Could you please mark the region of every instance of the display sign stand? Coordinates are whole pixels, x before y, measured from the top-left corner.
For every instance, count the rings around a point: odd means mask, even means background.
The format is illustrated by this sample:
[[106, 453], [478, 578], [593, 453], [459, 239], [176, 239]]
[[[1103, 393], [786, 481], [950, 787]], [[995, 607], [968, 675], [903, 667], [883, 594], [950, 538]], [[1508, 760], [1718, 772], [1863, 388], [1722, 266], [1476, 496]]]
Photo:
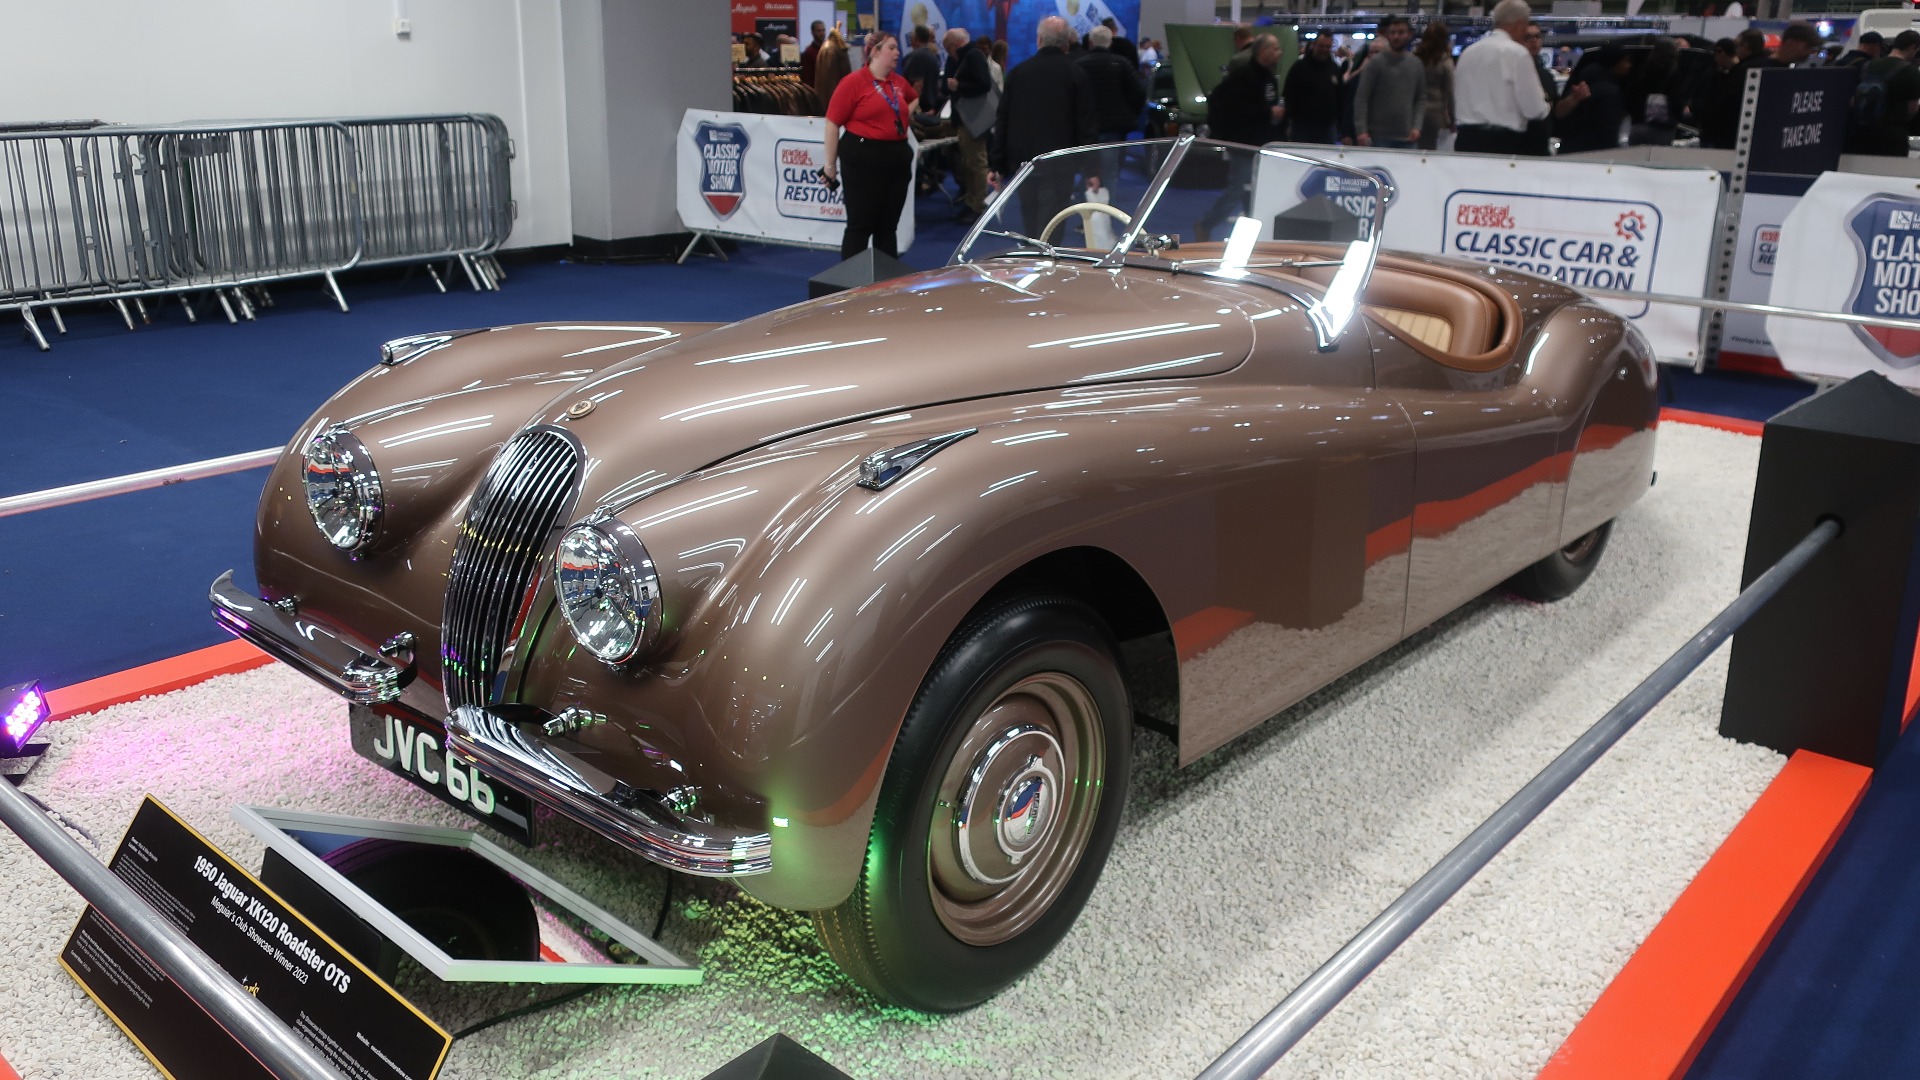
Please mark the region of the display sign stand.
[[[327, 898], [443, 981], [573, 984], [693, 985], [702, 982], [702, 971], [578, 893], [471, 830], [424, 826], [310, 812], [241, 805], [231, 815]], [[372, 895], [329, 857], [351, 844], [370, 842], [406, 846], [392, 850], [398, 865], [447, 852], [470, 854], [526, 891], [538, 926], [538, 955], [521, 958], [483, 958], [452, 956], [408, 922], [405, 911], [394, 911], [383, 897]], [[430, 905], [441, 910], [494, 906], [447, 881]]]
[[718, 258], [723, 262], [730, 261], [723, 248], [716, 238], [715, 234], [701, 230], [694, 230], [687, 245], [675, 260], [676, 265], [682, 265], [704, 241], [712, 250], [703, 253]]
[[[1859, 79], [1859, 69], [1850, 67], [1752, 69], [1746, 74], [1734, 160], [1717, 232], [1708, 298], [1730, 300], [1746, 198], [1757, 177], [1766, 181], [1765, 194], [1780, 194], [1783, 181], [1797, 197], [1819, 174], [1837, 168], [1845, 143], [1851, 94]], [[1715, 310], [1710, 316], [1694, 371], [1704, 371], [1708, 355], [1718, 356], [1726, 331], [1727, 313]]]
[[[146, 797], [109, 864], [109, 870], [345, 1075], [376, 1080], [431, 1080], [445, 1060], [452, 1038], [358, 961], [150, 795]], [[272, 1073], [108, 920], [88, 906], [59, 957], [60, 964], [165, 1075], [272, 1080]]]

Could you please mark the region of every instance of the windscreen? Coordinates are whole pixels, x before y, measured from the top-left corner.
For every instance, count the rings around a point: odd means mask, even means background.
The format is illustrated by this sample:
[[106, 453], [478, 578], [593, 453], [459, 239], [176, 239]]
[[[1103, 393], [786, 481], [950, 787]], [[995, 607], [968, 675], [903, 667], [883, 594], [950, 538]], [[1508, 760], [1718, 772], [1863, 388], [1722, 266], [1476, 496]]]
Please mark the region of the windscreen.
[[1185, 137], [1072, 149], [1036, 158], [988, 209], [955, 256], [955, 261], [977, 261], [1017, 251], [1116, 265], [1150, 259], [1171, 269], [1271, 283], [1283, 288], [1306, 281], [1318, 287], [1310, 313], [1326, 344], [1342, 330], [1371, 271], [1391, 187], [1383, 173], [1279, 151]]

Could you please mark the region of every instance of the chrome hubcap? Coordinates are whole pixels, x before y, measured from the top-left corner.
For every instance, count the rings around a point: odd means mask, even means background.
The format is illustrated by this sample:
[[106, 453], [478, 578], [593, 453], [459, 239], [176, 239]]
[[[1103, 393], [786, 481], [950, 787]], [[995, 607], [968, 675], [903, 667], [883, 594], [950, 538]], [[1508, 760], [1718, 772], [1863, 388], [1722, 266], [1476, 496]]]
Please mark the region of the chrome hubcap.
[[943, 774], [929, 843], [928, 870], [935, 913], [957, 939], [972, 945], [993, 945], [1014, 937], [1042, 916], [1070, 879], [1088, 843], [1097, 813], [1105, 761], [1105, 742], [1097, 705], [1085, 685], [1063, 672], [1045, 672], [1024, 678], [1000, 694], [972, 723]]
[[955, 823], [959, 859], [968, 878], [982, 885], [1002, 886], [1017, 876], [1024, 860], [1043, 845], [1054, 819], [1057, 804], [1058, 776], [1065, 757], [1057, 740], [1041, 727], [1026, 725], [1002, 732], [978, 757], [961, 793]]
[[1600, 532], [1596, 530], [1581, 537], [1561, 550], [1563, 557], [1572, 562], [1580, 562], [1591, 554], [1597, 544]]

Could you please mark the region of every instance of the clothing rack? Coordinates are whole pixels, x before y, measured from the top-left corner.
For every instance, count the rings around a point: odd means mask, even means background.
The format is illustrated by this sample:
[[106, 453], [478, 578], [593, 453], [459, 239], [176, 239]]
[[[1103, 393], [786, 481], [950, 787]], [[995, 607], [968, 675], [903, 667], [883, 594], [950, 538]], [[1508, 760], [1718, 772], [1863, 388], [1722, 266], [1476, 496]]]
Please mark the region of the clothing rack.
[[761, 68], [757, 69], [736, 69], [733, 76], [733, 112], [799, 116], [823, 116], [825, 109], [814, 88], [803, 82], [797, 70], [790, 68]]

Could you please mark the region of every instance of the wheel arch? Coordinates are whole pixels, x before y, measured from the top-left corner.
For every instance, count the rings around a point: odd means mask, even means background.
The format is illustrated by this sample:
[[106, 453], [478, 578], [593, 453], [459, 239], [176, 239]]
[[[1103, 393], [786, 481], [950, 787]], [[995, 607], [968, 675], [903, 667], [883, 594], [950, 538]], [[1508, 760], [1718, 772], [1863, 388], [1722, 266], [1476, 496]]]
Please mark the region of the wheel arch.
[[1179, 675], [1170, 622], [1158, 596], [1140, 573], [1119, 555], [1098, 546], [1081, 545], [1047, 551], [1005, 575], [975, 607], [976, 611], [1015, 593], [1044, 590], [1062, 593], [1087, 605], [1101, 618], [1116, 639], [1135, 720], [1169, 735], [1178, 727]]

